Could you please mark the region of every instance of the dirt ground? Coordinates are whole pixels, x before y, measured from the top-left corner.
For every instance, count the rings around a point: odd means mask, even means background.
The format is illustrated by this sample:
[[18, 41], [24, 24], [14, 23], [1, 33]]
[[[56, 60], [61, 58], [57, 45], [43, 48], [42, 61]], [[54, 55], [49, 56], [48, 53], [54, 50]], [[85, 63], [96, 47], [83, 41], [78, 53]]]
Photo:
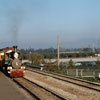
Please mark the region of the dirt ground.
[[0, 73], [0, 100], [31, 100], [29, 96], [23, 91], [21, 90], [23, 89], [19, 88], [19, 86], [18, 86], [10, 79], [1, 72]]

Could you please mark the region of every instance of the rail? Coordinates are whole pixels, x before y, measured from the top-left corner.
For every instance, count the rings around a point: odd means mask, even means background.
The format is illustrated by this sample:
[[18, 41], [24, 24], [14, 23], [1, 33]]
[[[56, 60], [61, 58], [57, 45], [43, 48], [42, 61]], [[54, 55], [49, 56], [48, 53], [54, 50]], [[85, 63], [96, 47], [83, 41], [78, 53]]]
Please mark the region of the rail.
[[[51, 90], [45, 88], [27, 79], [23, 77], [21, 78], [15, 78], [13, 79], [14, 81], [15, 82], [19, 85], [29, 93], [31, 94], [29, 95], [33, 95], [31, 96], [37, 100], [46, 100], [50, 99], [55, 100], [66, 100], [66, 99], [58, 95]], [[69, 100], [68, 98], [67, 100]]]
[[27, 70], [37, 73], [48, 76], [53, 78], [67, 82], [80, 86], [93, 90], [100, 92], [100, 83], [92, 82], [85, 80], [80, 79], [67, 76], [55, 73], [51, 72], [43, 71], [35, 70], [31, 68], [27, 68]]

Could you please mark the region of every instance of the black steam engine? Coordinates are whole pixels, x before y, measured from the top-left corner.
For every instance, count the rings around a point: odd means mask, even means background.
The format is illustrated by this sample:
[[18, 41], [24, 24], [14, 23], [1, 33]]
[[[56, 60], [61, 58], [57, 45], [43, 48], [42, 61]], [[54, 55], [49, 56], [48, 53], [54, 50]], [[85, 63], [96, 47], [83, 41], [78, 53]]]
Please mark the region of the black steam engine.
[[20, 77], [24, 76], [24, 71], [25, 67], [23, 66], [22, 65], [22, 60], [21, 53], [17, 48], [17, 46], [13, 46], [12, 48], [6, 47], [8, 48], [2, 48], [4, 49], [0, 50], [0, 66], [3, 71], [10, 75], [10, 77]]

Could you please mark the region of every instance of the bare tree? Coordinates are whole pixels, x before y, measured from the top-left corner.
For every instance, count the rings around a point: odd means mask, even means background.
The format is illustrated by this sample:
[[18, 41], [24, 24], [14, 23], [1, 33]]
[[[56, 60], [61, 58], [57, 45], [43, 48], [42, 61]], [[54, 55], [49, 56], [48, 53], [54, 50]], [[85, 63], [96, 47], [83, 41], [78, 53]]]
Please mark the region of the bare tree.
[[36, 53], [30, 53], [29, 55], [29, 59], [31, 62], [31, 64], [36, 65], [37, 65], [41, 64], [44, 60], [44, 58], [42, 54]]

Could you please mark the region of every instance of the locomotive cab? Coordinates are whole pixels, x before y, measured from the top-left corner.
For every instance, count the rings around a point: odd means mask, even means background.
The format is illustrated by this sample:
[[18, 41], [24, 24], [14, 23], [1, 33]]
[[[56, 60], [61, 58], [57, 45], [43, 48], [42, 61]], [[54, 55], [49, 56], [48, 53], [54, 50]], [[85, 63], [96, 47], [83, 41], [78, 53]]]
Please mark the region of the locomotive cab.
[[2, 70], [2, 66], [4, 65], [3, 60], [4, 56], [4, 52], [1, 51], [0, 54], [0, 70]]

